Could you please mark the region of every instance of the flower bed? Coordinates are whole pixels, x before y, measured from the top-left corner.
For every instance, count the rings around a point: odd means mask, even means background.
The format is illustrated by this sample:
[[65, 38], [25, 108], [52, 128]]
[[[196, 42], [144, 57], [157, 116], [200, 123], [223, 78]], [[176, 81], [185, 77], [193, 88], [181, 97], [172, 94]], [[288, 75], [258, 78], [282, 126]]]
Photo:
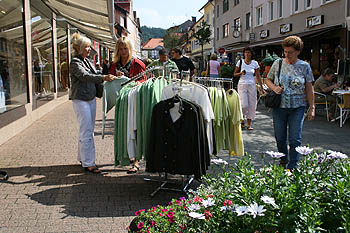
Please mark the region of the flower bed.
[[298, 168], [291, 172], [277, 165], [276, 161], [282, 154], [274, 152], [266, 152], [274, 158], [274, 163], [267, 166], [262, 165], [261, 169], [254, 168], [250, 156], [246, 156], [232, 167], [222, 160], [213, 160], [217, 167], [212, 174], [203, 177], [203, 184], [195, 191], [191, 192], [188, 199], [182, 198], [170, 202], [168, 206], [158, 206], [147, 210], [140, 210], [136, 212], [136, 217], [130, 226], [129, 232], [221, 232], [350, 232], [350, 164], [347, 156], [339, 152], [329, 151], [319, 153], [307, 147], [300, 147], [296, 149], [306, 157], [300, 161]]

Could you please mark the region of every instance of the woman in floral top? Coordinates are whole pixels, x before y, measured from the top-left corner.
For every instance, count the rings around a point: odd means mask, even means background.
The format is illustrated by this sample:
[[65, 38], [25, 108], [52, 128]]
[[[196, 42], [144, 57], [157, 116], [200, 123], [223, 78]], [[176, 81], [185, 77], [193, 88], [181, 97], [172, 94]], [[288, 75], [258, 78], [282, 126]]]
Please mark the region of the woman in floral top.
[[[283, 40], [282, 45], [285, 57], [279, 68], [279, 60], [275, 61], [270, 70], [267, 77], [266, 83], [269, 88], [276, 93], [281, 95], [281, 103], [279, 108], [274, 108], [272, 112], [273, 116], [274, 128], [278, 151], [283, 153], [286, 155], [280, 160], [281, 165], [290, 169], [296, 168], [300, 154], [294, 149], [301, 145], [302, 129], [305, 109], [307, 105], [306, 98], [311, 109], [307, 112], [309, 120], [313, 120], [315, 115], [314, 94], [314, 90], [312, 84], [314, 80], [310, 64], [297, 58], [303, 48], [303, 42], [298, 36], [289, 36]], [[278, 70], [281, 69], [279, 78], [278, 76]]]

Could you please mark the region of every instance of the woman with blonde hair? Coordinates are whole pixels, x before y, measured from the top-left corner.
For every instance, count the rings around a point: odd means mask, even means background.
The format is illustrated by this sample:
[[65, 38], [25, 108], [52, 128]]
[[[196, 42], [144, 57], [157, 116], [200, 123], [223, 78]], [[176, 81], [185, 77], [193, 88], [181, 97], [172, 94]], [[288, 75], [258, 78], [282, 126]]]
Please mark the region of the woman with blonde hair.
[[111, 81], [117, 78], [113, 75], [103, 75], [98, 72], [88, 58], [91, 50], [91, 40], [79, 34], [74, 34], [72, 38], [72, 43], [74, 51], [74, 56], [70, 64], [71, 85], [70, 96], [69, 96], [72, 101], [74, 110], [79, 124], [78, 156], [78, 160], [87, 172], [98, 173], [102, 172], [97, 167], [95, 163], [95, 159], [94, 130], [96, 114], [96, 89], [95, 84], [100, 84], [106, 81]]
[[214, 53], [212, 53], [210, 57], [210, 59], [207, 64], [206, 72], [206, 76], [208, 77], [215, 78], [219, 78], [220, 73], [221, 71], [220, 67], [220, 63], [217, 60], [217, 55]]
[[[115, 47], [114, 56], [112, 64], [110, 66], [110, 73], [114, 75], [119, 76], [123, 75], [127, 77], [131, 78], [136, 75], [145, 71], [145, 64], [140, 60], [132, 56], [132, 46], [130, 41], [125, 37], [122, 37], [117, 40]], [[143, 82], [147, 79], [145, 74], [142, 78], [137, 81]]]

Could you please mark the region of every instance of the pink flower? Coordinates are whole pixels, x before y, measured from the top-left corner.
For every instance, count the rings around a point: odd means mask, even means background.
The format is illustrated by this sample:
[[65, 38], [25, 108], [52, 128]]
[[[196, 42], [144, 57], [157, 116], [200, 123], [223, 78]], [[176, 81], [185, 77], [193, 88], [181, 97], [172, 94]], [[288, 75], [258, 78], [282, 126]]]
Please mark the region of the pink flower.
[[171, 223], [175, 223], [175, 222], [174, 218], [170, 218], [167, 220]]
[[232, 205], [232, 201], [230, 200], [225, 200], [224, 202], [224, 206], [228, 206]]
[[213, 217], [210, 211], [204, 210], [204, 214], [206, 219], [209, 219], [209, 217], [212, 218]]
[[162, 213], [158, 213], [160, 214], [158, 215], [162, 217], [164, 215]]
[[186, 230], [186, 225], [179, 224], [181, 225], [179, 226], [181, 230]]
[[157, 224], [156, 223], [155, 221], [152, 221], [151, 224], [153, 227]]
[[174, 212], [170, 212], [166, 215], [170, 218], [174, 217]]
[[202, 202], [203, 200], [203, 199], [197, 196], [192, 200], [195, 202]]
[[138, 229], [142, 229], [144, 227], [144, 223], [142, 222], [141, 222], [137, 225]]

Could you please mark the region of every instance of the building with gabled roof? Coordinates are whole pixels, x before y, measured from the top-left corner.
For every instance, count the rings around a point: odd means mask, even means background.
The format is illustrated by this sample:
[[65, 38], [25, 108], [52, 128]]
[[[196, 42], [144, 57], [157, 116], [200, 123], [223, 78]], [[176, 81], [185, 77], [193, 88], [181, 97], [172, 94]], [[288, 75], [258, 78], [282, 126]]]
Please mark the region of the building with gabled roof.
[[142, 46], [142, 58], [146, 58], [157, 59], [159, 58], [159, 50], [163, 49], [164, 47], [164, 43], [163, 38], [150, 38], [149, 40], [145, 42]]

